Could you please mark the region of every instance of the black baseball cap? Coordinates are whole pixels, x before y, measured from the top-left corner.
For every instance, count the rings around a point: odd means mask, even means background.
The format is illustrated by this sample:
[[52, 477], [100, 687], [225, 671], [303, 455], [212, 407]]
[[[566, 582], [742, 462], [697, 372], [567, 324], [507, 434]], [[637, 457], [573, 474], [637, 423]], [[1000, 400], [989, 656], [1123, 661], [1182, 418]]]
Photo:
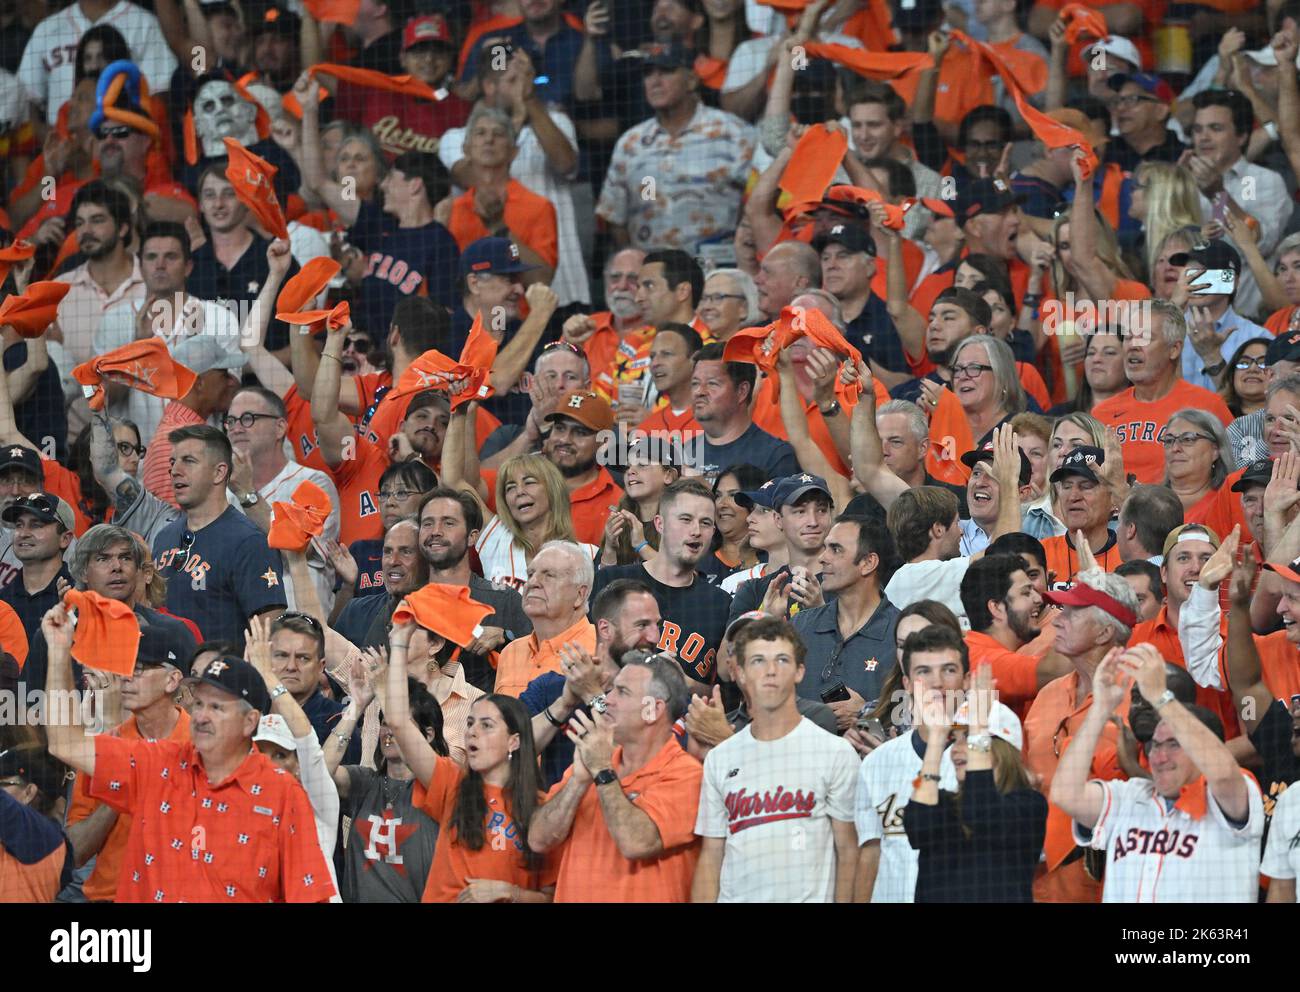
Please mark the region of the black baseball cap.
[[[972, 469], [978, 462], [985, 461], [992, 462], [994, 455], [994, 443], [990, 440], [979, 447], [962, 455], [960, 461]], [[1032, 473], [1032, 466], [1023, 449], [1017, 449], [1020, 456], [1019, 482], [1021, 486], [1029, 484]]]
[[1300, 362], [1300, 331], [1294, 332], [1285, 332], [1276, 336], [1270, 343], [1266, 355], [1266, 362], [1271, 366], [1281, 361]]
[[941, 0], [891, 0], [892, 19], [894, 27], [903, 31], [918, 31], [927, 30], [937, 26], [944, 16]]
[[823, 235], [814, 240], [813, 248], [820, 253], [830, 244], [839, 244], [853, 253], [862, 252], [873, 258], [877, 256], [876, 244], [867, 229], [858, 224], [848, 223], [837, 223]]
[[272, 5], [266, 8], [261, 15], [250, 18], [249, 33], [253, 38], [266, 33], [273, 33], [294, 39], [299, 38], [301, 22], [299, 15], [289, 10]]
[[644, 45], [639, 49], [643, 64], [643, 68], [692, 69], [694, 65], [694, 54], [679, 42], [674, 41], [669, 43], [653, 43]]
[[1014, 193], [1006, 182], [999, 178], [980, 178], [958, 185], [956, 198], [953, 204], [954, 215], [961, 226], [980, 214], [999, 213], [1013, 206], [1021, 204], [1025, 201], [1025, 197]]
[[1198, 243], [1190, 251], [1175, 253], [1169, 257], [1170, 265], [1185, 266], [1191, 263], [1198, 263], [1206, 269], [1220, 269], [1229, 268], [1239, 275], [1242, 269], [1241, 257], [1235, 248], [1222, 239], [1214, 239]]
[[31, 494], [17, 497], [0, 515], [0, 521], [9, 525], [16, 524], [21, 514], [29, 513], [44, 523], [59, 523], [65, 531], [75, 530], [75, 519], [72, 507], [58, 496], [43, 491]]
[[1098, 447], [1082, 445], [1072, 450], [1062, 461], [1060, 465], [1051, 475], [1049, 481], [1055, 483], [1070, 475], [1077, 475], [1097, 483], [1101, 481], [1095, 470], [1095, 466], [1103, 464], [1105, 459], [1104, 450]]
[[24, 468], [39, 479], [44, 480], [44, 469], [40, 458], [34, 450], [23, 445], [11, 444], [0, 448], [0, 471], [13, 467]]
[[224, 656], [209, 662], [200, 675], [185, 680], [191, 684], [198, 682], [209, 684], [246, 701], [263, 714], [270, 713], [271, 701], [262, 676], [253, 665], [246, 661], [232, 656]]
[[137, 663], [153, 667], [170, 666], [183, 671], [189, 653], [176, 634], [170, 628], [155, 624], [141, 627], [141, 635], [137, 655]]
[[1231, 487], [1232, 492], [1242, 493], [1252, 486], [1265, 486], [1272, 480], [1272, 461], [1266, 457], [1252, 462], [1245, 470], [1239, 479]]

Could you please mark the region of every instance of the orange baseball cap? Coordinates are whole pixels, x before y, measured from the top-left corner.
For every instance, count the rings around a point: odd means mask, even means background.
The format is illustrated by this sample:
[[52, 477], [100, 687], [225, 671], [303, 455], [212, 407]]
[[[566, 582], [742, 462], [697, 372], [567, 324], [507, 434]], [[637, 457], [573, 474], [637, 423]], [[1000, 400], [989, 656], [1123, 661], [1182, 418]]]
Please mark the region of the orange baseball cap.
[[590, 390], [576, 390], [561, 396], [554, 411], [545, 418], [549, 422], [564, 417], [572, 419], [596, 432], [612, 430], [614, 423], [614, 416], [608, 401]]

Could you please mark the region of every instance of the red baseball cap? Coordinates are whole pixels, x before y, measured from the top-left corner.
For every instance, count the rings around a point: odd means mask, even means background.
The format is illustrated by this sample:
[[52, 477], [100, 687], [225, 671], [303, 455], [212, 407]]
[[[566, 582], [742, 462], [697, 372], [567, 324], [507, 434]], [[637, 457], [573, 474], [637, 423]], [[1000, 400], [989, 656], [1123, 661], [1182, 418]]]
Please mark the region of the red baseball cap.
[[451, 33], [446, 20], [441, 14], [432, 14], [413, 18], [407, 22], [403, 33], [402, 52], [418, 44], [433, 42], [449, 45], [453, 44]]
[[1044, 600], [1055, 605], [1077, 607], [1096, 606], [1129, 628], [1136, 626], [1138, 619], [1135, 613], [1107, 593], [1077, 581], [1070, 589], [1061, 591], [1048, 591], [1043, 594]]

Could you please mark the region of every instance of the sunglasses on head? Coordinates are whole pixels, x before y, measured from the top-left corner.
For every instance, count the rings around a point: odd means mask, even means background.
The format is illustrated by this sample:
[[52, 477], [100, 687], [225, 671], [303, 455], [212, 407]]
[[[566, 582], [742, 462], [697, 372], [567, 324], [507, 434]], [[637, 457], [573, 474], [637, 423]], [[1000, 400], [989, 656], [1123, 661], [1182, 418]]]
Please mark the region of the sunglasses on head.
[[55, 515], [57, 511], [57, 503], [42, 492], [29, 495], [21, 496], [15, 500], [13, 505], [20, 508], [51, 515]]
[[563, 348], [580, 357], [585, 357], [584, 352], [570, 342], [560, 340], [546, 344], [542, 350], [545, 353], [558, 348]]
[[287, 619], [304, 621], [310, 626], [318, 630], [322, 629], [321, 623], [316, 617], [301, 611], [285, 611], [279, 616], [281, 620]]

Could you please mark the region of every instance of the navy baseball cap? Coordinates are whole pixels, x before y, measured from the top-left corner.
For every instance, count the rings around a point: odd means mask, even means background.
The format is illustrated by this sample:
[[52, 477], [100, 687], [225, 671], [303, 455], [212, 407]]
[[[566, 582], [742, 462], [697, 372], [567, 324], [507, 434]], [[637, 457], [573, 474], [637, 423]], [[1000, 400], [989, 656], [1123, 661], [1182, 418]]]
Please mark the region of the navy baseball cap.
[[825, 234], [814, 240], [813, 248], [820, 253], [830, 244], [839, 244], [853, 253], [862, 252], [873, 258], [877, 255], [876, 245], [870, 233], [862, 226], [851, 223], [837, 223]]
[[169, 628], [153, 624], [141, 628], [141, 635], [137, 656], [137, 663], [152, 666], [161, 666], [168, 665], [182, 671], [189, 652], [176, 634]]
[[778, 488], [783, 479], [774, 479], [766, 481], [758, 490], [737, 492], [734, 497], [735, 502], [743, 508], [750, 511], [755, 505], [771, 510], [776, 510], [778, 506], [775, 501]]
[[1241, 258], [1236, 249], [1222, 239], [1211, 239], [1197, 244], [1190, 251], [1174, 253], [1169, 258], [1170, 265], [1185, 266], [1191, 263], [1198, 263], [1206, 269], [1220, 269], [1229, 268], [1239, 275], [1242, 270]]
[[45, 473], [40, 457], [34, 450], [23, 445], [11, 444], [0, 448], [0, 471], [13, 467], [17, 467], [25, 469], [39, 479], [43, 481]]
[[802, 497], [810, 492], [820, 492], [831, 500], [832, 496], [827, 484], [823, 478], [807, 473], [801, 473], [786, 477], [777, 484], [774, 502], [776, 508], [794, 505]]
[[264, 715], [271, 711], [271, 700], [263, 678], [254, 666], [248, 662], [232, 656], [224, 656], [210, 662], [199, 675], [186, 680], [189, 684], [206, 683], [244, 700]]
[[1281, 361], [1300, 362], [1300, 332], [1283, 332], [1273, 339], [1268, 346], [1266, 361], [1271, 366]]
[[1267, 486], [1272, 478], [1272, 470], [1273, 462], [1268, 458], [1263, 458], [1250, 463], [1241, 476], [1231, 487], [1232, 492], [1242, 493], [1252, 486]]
[[643, 68], [690, 69], [694, 66], [694, 54], [678, 41], [667, 43], [652, 43], [640, 47], [640, 54], [643, 60]]
[[1131, 82], [1138, 86], [1146, 93], [1166, 105], [1174, 103], [1175, 95], [1168, 83], [1158, 76], [1150, 73], [1136, 72], [1138, 73], [1117, 73], [1110, 75], [1107, 81], [1108, 88], [1115, 92], [1119, 92], [1127, 83]]
[[982, 178], [958, 185], [956, 198], [953, 204], [954, 214], [959, 224], [963, 224], [981, 214], [998, 213], [1024, 202], [1026, 197], [1014, 193], [1006, 182], [999, 178]]
[[[965, 465], [972, 468], [980, 461], [987, 461], [992, 462], [994, 457], [994, 444], [990, 439], [980, 447], [962, 455], [960, 460]], [[1023, 449], [1018, 449], [1020, 457], [1019, 482], [1022, 486], [1029, 483], [1032, 472], [1032, 466]]]
[[1055, 483], [1070, 475], [1077, 475], [1095, 482], [1101, 481], [1094, 468], [1104, 463], [1105, 455], [1103, 449], [1092, 446], [1081, 445], [1072, 450], [1062, 461], [1060, 465], [1050, 476], [1050, 482]]
[[464, 276], [472, 273], [481, 274], [510, 274], [529, 271], [535, 267], [524, 262], [516, 245], [507, 238], [488, 237], [480, 239], [470, 244], [460, 256], [460, 274]]

